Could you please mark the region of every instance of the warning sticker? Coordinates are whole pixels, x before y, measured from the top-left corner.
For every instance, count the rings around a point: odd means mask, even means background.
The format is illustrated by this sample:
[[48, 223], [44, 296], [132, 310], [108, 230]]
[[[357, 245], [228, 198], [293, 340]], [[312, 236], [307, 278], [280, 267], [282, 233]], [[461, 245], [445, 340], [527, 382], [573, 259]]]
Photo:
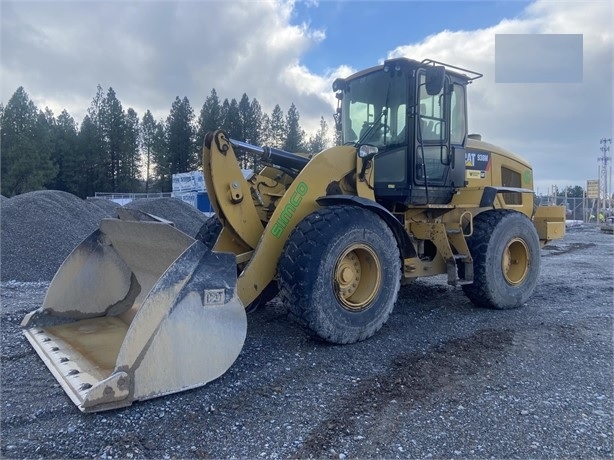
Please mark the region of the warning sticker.
[[466, 169], [466, 178], [469, 179], [480, 179], [484, 177], [484, 171], [478, 171]]

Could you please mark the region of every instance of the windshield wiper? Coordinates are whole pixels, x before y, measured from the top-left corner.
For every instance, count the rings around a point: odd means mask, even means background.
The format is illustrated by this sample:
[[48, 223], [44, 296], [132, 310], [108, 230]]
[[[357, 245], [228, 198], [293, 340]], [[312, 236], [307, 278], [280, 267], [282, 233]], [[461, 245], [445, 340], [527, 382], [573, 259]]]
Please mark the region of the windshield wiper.
[[[390, 89], [393, 83], [389, 82], [388, 84], [386, 97], [384, 106], [382, 107], [382, 111], [367, 130], [360, 138], [357, 143], [359, 144], [363, 144], [365, 140], [369, 138], [373, 133], [378, 126], [380, 127], [383, 126], [384, 146], [386, 143], [386, 133], [387, 119], [388, 105], [389, 103]], [[386, 116], [383, 125], [380, 125], [380, 121], [385, 114]]]
[[379, 122], [386, 111], [385, 108], [382, 111], [369, 127], [358, 141], [357, 143], [359, 144], [363, 144], [365, 140], [369, 138], [373, 133], [375, 129], [379, 124]]

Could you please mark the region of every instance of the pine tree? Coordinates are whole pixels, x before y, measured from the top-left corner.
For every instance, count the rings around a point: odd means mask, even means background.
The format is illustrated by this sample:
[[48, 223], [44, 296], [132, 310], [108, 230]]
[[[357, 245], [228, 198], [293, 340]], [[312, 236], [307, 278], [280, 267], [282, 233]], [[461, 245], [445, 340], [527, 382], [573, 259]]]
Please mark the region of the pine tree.
[[51, 187], [58, 190], [62, 190], [86, 198], [80, 194], [81, 188], [80, 183], [83, 179], [83, 170], [84, 160], [78, 148], [77, 139], [77, 128], [74, 119], [64, 109], [55, 122], [52, 128], [53, 147], [52, 152], [52, 159], [58, 170], [58, 174], [52, 183]]
[[78, 138], [78, 143], [79, 155], [84, 159], [86, 166], [86, 174], [87, 180], [82, 186], [82, 192], [89, 196], [93, 196], [95, 192], [111, 192], [111, 184], [107, 176], [108, 163], [106, 160], [106, 147], [105, 138], [103, 130], [104, 126], [103, 113], [105, 100], [105, 96], [101, 86], [97, 84], [97, 91], [87, 111], [87, 114], [80, 127]]
[[187, 97], [180, 99], [177, 97], [172, 105], [170, 114], [167, 120], [168, 160], [169, 171], [171, 177], [167, 178], [167, 185], [164, 187], [170, 189], [172, 174], [192, 171], [198, 166], [198, 159], [195, 148], [195, 131], [193, 124], [194, 114]]
[[304, 140], [305, 136], [305, 132], [300, 127], [299, 121], [300, 117], [299, 113], [293, 102], [288, 111], [286, 118], [287, 135], [284, 144], [283, 149], [290, 152], [300, 152], [305, 150], [305, 144]]
[[153, 159], [153, 153], [155, 145], [155, 139], [157, 128], [157, 124], [150, 110], [147, 110], [142, 120], [140, 133], [141, 137], [141, 144], [144, 152], [145, 160], [145, 193], [149, 193], [150, 181], [150, 177], [152, 169]]
[[109, 184], [107, 180], [105, 170], [104, 153], [101, 136], [101, 129], [93, 120], [90, 115], [86, 115], [80, 127], [77, 140], [78, 155], [84, 160], [84, 180], [80, 185], [80, 191], [79, 196], [94, 196], [95, 192], [111, 192]]
[[207, 133], [221, 128], [223, 123], [223, 117], [221, 104], [215, 89], [212, 89], [210, 96], [208, 96], [203, 105], [200, 112], [196, 137], [196, 147], [199, 151], [202, 147], [204, 142], [204, 138]]
[[[263, 145], [263, 141], [265, 138], [265, 123], [264, 118], [260, 104], [256, 99], [252, 99], [247, 113], [245, 125], [245, 141], [251, 144], [259, 146]], [[258, 171], [262, 168], [262, 161], [260, 157], [253, 155], [249, 157], [245, 167], [247, 169], [252, 169]]]
[[123, 109], [121, 103], [117, 98], [113, 89], [109, 88], [107, 94], [102, 103], [101, 115], [105, 163], [106, 177], [110, 184], [110, 192], [125, 191], [120, 188], [125, 185], [121, 176], [120, 168], [121, 166], [125, 133], [125, 121]]
[[139, 145], [140, 131], [140, 126], [138, 116], [134, 109], [129, 108], [124, 115], [124, 124], [125, 128], [119, 172], [119, 176], [120, 190], [128, 192], [135, 192], [139, 190], [141, 175], [141, 161]]
[[243, 141], [242, 134], [241, 118], [240, 116], [238, 102], [233, 98], [229, 103], [227, 98], [224, 101], [223, 106], [224, 120], [222, 126], [224, 130], [231, 138]]
[[269, 141], [272, 147], [279, 148], [283, 148], [286, 140], [288, 131], [286, 121], [284, 118], [283, 113], [279, 105], [275, 105], [273, 111], [269, 120], [270, 121], [269, 128]]
[[[246, 93], [244, 93], [238, 105], [238, 109], [240, 124], [240, 135], [235, 138], [253, 145], [260, 145], [262, 137], [262, 111], [260, 105], [256, 99], [250, 101]], [[258, 157], [251, 154], [239, 154], [242, 169], [250, 169], [254, 170], [260, 168], [260, 162]]]
[[312, 135], [308, 142], [308, 152], [314, 154], [319, 152], [323, 150], [328, 147], [329, 143], [328, 137], [328, 126], [323, 116], [322, 115], [320, 122], [320, 127], [313, 137]]
[[[47, 106], [44, 111], [38, 111], [36, 119], [36, 129], [33, 140], [37, 146], [37, 148], [49, 158], [53, 165], [53, 160], [52, 158], [54, 146], [53, 137], [53, 131], [56, 125], [56, 121], [52, 111]], [[46, 181], [42, 184], [43, 188], [52, 188], [52, 184], [57, 176], [57, 166], [54, 165], [55, 173]]]
[[0, 171], [1, 193], [8, 197], [30, 191], [42, 189], [54, 179], [57, 173], [57, 168], [53, 165], [49, 148], [50, 127], [44, 113], [40, 112], [29, 98], [23, 87], [19, 87], [10, 99], [3, 111], [0, 123]]
[[249, 120], [250, 114], [250, 103], [249, 98], [245, 92], [242, 96], [238, 104], [239, 128], [238, 133], [234, 135], [234, 139], [235, 138], [242, 141], [247, 142], [246, 129], [247, 125], [251, 122]]
[[171, 165], [169, 153], [169, 146], [168, 135], [169, 131], [167, 123], [161, 121], [156, 124], [156, 129], [152, 149], [152, 157], [154, 165], [155, 177], [153, 184], [154, 190], [158, 192], [168, 192], [172, 190], [172, 180]]
[[267, 113], [262, 114], [260, 142], [260, 145], [272, 146], [273, 144], [271, 130], [271, 123], [270, 118]]
[[245, 124], [245, 138], [246, 142], [256, 145], [261, 145], [263, 138], [263, 112], [260, 104], [256, 99], [252, 99], [249, 108]]

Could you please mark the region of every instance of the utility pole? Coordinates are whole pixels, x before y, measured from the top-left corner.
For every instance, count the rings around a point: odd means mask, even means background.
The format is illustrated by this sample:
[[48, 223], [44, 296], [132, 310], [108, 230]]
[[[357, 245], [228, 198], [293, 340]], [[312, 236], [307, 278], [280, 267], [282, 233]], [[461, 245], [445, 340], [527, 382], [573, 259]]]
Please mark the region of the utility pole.
[[600, 149], [602, 156], [598, 158], [598, 162], [600, 162], [599, 171], [600, 169], [599, 180], [599, 198], [603, 197], [603, 199], [598, 206], [598, 211], [597, 220], [599, 223], [599, 217], [602, 213], [602, 206], [605, 210], [604, 217], [611, 209], [611, 199], [608, 185], [609, 186], [611, 182], [611, 166], [610, 164], [609, 173], [610, 179], [608, 182], [608, 164], [612, 158], [607, 155], [610, 149], [611, 138], [603, 138], [599, 141], [601, 145]]

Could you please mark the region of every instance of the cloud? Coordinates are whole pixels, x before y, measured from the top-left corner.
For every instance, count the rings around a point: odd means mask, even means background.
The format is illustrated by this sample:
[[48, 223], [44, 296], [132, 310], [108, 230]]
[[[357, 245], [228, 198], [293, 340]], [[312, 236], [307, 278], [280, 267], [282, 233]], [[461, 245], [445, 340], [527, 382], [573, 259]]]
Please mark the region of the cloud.
[[[298, 22], [294, 0], [145, 2], [97, 1], [1, 1], [1, 99], [5, 104], [18, 86], [23, 86], [40, 109], [49, 106], [57, 116], [64, 107], [80, 123], [99, 85], [113, 88], [125, 109], [132, 106], [140, 116], [149, 108], [157, 119], [167, 116], [175, 96], [188, 96], [196, 115], [213, 87], [221, 98], [240, 99], [243, 93], [257, 99], [268, 114], [277, 103], [285, 112], [293, 102], [299, 110], [302, 126], [308, 133], [318, 128], [320, 116], [331, 117], [337, 104], [330, 87], [334, 78], [355, 73], [351, 55], [339, 55], [337, 67], [318, 74], [306, 67], [303, 58], [308, 52], [328, 52], [327, 31]], [[479, 30], [444, 30], [415, 43], [401, 44], [388, 52], [382, 50], [382, 58], [405, 56], [420, 60], [427, 57], [484, 73], [469, 89], [470, 130], [528, 159], [534, 166], [537, 186], [544, 192], [548, 186], [584, 185], [584, 180], [596, 178], [600, 138], [612, 137], [613, 73], [612, 3], [607, 1], [556, 2], [539, 0], [529, 5], [521, 15]], [[495, 36], [499, 34], [583, 34], [583, 83], [545, 84], [495, 84]], [[353, 8], [374, 7], [372, 2], [355, 2]], [[307, 10], [318, 8], [318, 1], [310, 1]], [[331, 30], [343, 25], [330, 23]]]
[[[24, 86], [36, 104], [42, 108], [47, 105], [56, 111], [65, 108], [80, 122], [99, 84], [105, 89], [112, 86], [125, 107], [134, 107], [140, 115], [148, 108], [159, 118], [167, 115], [175, 96], [187, 96], [197, 114], [213, 87], [221, 98], [240, 99], [243, 93], [259, 100], [265, 111], [270, 112], [277, 102], [286, 111], [292, 102], [299, 106], [305, 104], [322, 113], [330, 112], [329, 104], [320, 95], [321, 91], [296, 93], [296, 75], [300, 65], [300, 56], [325, 38], [324, 33], [302, 24], [296, 25], [290, 23], [294, 3], [290, 1], [264, 0], [260, 1], [100, 2], [9, 2], [2, 2], [2, 100], [6, 102], [18, 86]], [[83, 105], [83, 94], [88, 102]]]

